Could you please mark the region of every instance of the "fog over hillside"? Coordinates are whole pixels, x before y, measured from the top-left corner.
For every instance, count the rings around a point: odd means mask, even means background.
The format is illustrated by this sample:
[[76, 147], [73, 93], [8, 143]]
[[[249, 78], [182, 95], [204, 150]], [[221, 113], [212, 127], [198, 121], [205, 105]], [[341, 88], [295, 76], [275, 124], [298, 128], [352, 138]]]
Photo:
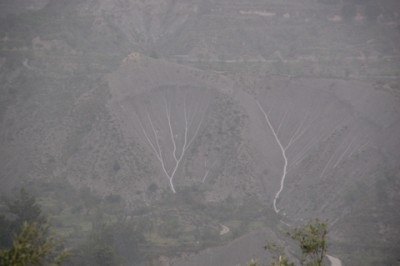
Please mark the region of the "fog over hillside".
[[[400, 265], [400, 2], [395, 0], [240, 0], [47, 0], [23, 1], [1, 0], [0, 5], [0, 191], [2, 198], [16, 198], [21, 187], [34, 196], [53, 231], [65, 239], [65, 245], [73, 251], [64, 265], [217, 265], [221, 266], [246, 265], [253, 257], [270, 264], [274, 255], [262, 248], [267, 241], [281, 243], [293, 261], [300, 262], [300, 252], [286, 241], [285, 232], [316, 217], [328, 222], [328, 253], [345, 265]], [[6, 200], [0, 202], [0, 224], [16, 219]], [[1, 230], [0, 249], [5, 248], [4, 234]]]

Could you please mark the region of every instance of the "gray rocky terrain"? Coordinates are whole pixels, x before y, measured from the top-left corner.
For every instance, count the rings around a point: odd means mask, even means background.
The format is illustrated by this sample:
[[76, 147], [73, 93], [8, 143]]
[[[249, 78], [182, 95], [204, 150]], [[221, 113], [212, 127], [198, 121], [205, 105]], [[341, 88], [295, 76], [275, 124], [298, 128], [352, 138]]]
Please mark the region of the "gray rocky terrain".
[[[154, 226], [144, 231], [150, 247], [145, 255], [156, 265], [243, 265], [252, 258], [271, 259], [271, 255], [262, 250], [263, 240], [283, 241], [283, 223], [299, 224], [316, 217], [328, 220], [330, 249], [346, 265], [393, 265], [398, 258], [400, 239], [399, 214], [400, 192], [400, 92], [399, 79], [400, 7], [397, 1], [382, 1], [376, 14], [370, 11], [373, 3], [352, 3], [357, 11], [348, 19], [342, 1], [287, 0], [283, 1], [203, 1], [159, 0], [143, 1], [129, 0], [109, 1], [76, 0], [72, 1], [51, 0], [47, 1], [2, 1], [0, 17], [0, 155], [1, 193], [7, 194], [15, 186], [39, 187], [44, 203], [55, 196], [42, 188], [61, 184], [77, 191], [88, 191], [101, 198], [117, 195], [121, 197], [126, 216]], [[161, 226], [171, 220], [175, 233], [163, 235]], [[63, 218], [61, 224], [69, 228], [68, 222], [80, 224], [80, 218]], [[220, 236], [221, 224], [230, 230]]]

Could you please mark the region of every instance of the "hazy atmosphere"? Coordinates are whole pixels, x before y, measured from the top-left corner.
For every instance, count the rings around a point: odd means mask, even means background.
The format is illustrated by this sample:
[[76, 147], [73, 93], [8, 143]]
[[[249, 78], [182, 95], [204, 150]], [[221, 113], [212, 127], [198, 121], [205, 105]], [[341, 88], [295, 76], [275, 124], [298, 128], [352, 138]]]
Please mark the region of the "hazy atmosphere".
[[[310, 265], [315, 266], [400, 265], [400, 0], [0, 0], [0, 265], [27, 265], [130, 266], [269, 266]], [[313, 222], [324, 229], [321, 260], [316, 264], [306, 253], [299, 237]]]

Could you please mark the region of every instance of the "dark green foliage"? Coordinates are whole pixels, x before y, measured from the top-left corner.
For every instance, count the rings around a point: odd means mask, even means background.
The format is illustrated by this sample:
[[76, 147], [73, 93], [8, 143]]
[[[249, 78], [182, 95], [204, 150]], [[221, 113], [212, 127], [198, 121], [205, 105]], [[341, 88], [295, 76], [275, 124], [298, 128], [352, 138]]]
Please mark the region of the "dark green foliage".
[[0, 250], [0, 265], [3, 266], [48, 265], [59, 265], [68, 255], [68, 251], [62, 248], [61, 242], [57, 241], [54, 237], [48, 236], [48, 228], [47, 226], [35, 223], [28, 223], [24, 222], [19, 233], [14, 237], [12, 246], [10, 249]]
[[[288, 233], [292, 239], [296, 241], [301, 251], [302, 255], [301, 261], [301, 265], [308, 266], [324, 266], [323, 261], [326, 255], [327, 249], [327, 244], [326, 240], [327, 232], [327, 224], [317, 219], [315, 219], [307, 224], [296, 228], [289, 232]], [[280, 246], [273, 243], [269, 243], [263, 248], [269, 251], [276, 255], [276, 259], [272, 262], [271, 266], [294, 266], [295, 264], [289, 261], [288, 257], [285, 254], [284, 248]], [[250, 262], [249, 266], [258, 266], [257, 262], [253, 260]]]
[[35, 198], [24, 189], [21, 189], [16, 197], [12, 199], [6, 198], [2, 200], [5, 208], [0, 217], [0, 244], [2, 249], [0, 252], [0, 265], [11, 265], [15, 266], [34, 265], [58, 265], [67, 257], [68, 253], [63, 247], [60, 241], [49, 233], [49, 227], [39, 205], [37, 203]]
[[327, 230], [327, 224], [317, 219], [305, 225], [297, 228], [292, 231], [290, 235], [293, 239], [297, 241], [303, 255], [302, 260], [302, 265], [311, 266], [323, 266], [323, 260], [326, 254], [327, 250], [327, 244], [326, 240]]
[[44, 224], [46, 220], [39, 207], [34, 197], [28, 193], [25, 189], [21, 189], [19, 193], [15, 199], [11, 199], [7, 198], [3, 199], [5, 207], [5, 211], [1, 213], [0, 218], [0, 248], [7, 248], [11, 247], [12, 243], [13, 236], [19, 231], [21, 227], [25, 222], [29, 224], [35, 223], [39, 225]]

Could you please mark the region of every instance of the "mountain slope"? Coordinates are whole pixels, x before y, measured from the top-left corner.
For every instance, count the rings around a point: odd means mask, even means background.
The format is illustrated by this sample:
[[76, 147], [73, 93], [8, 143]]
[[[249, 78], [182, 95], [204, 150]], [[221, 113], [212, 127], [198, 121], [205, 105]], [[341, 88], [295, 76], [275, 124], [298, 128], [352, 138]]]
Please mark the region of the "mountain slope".
[[[358, 14], [350, 21], [341, 21], [341, 3], [325, 4], [321, 1], [188, 1], [170, 0], [132, 1], [51, 0], [37, 2], [33, 7], [17, 2], [8, 5], [8, 16], [1, 15], [0, 32], [0, 104], [0, 170], [3, 194], [12, 187], [40, 182], [51, 184], [61, 181], [71, 183], [79, 191], [85, 187], [104, 198], [117, 194], [125, 200], [127, 212], [147, 210], [136, 217], [145, 221], [151, 216], [155, 229], [146, 236], [158, 246], [154, 254], [170, 256], [206, 248], [212, 253], [215, 246], [229, 242], [256, 229], [277, 231], [281, 220], [296, 224], [314, 217], [329, 219], [332, 247], [345, 264], [380, 265], [394, 261], [398, 252], [400, 233], [397, 221], [400, 215], [396, 207], [399, 203], [400, 114], [398, 76], [399, 56], [398, 3], [383, 4], [377, 21], [365, 21], [365, 4], [356, 4]], [[182, 239], [167, 238], [174, 250], [161, 246], [157, 237], [164, 220], [185, 228]], [[228, 226], [231, 232], [219, 237], [219, 223]], [[363, 259], [362, 251], [371, 254]]]

